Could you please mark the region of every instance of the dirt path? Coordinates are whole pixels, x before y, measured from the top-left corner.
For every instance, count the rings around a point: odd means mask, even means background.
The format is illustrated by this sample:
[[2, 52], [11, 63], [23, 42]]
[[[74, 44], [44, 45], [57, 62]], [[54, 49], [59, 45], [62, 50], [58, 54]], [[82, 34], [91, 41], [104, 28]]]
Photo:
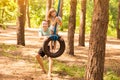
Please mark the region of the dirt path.
[[[21, 54], [22, 55], [22, 59], [14, 58], [14, 59], [3, 56], [0, 56], [0, 80], [47, 80], [46, 78], [46, 74], [44, 74], [38, 66], [40, 66], [36, 63], [38, 62], [34, 62], [32, 61], [36, 61], [31, 59], [31, 55], [34, 58], [39, 48], [42, 44], [42, 41], [39, 41], [38, 32], [37, 34], [37, 29], [31, 29], [27, 28], [25, 34], [26, 45], [25, 47], [21, 47], [21, 49], [12, 53], [16, 54], [14, 55], [19, 54], [17, 55]], [[120, 40], [119, 40], [112, 38], [108, 38], [107, 43], [106, 58], [105, 67], [106, 69], [110, 67], [111, 67], [120, 73], [120, 61], [119, 63], [120, 57]], [[70, 65], [78, 64], [78, 66], [82, 66], [86, 65], [87, 59], [88, 49], [89, 43], [88, 45], [89, 37], [86, 36], [86, 47], [81, 47], [77, 46], [78, 34], [76, 34], [75, 37], [75, 56], [73, 57], [69, 56], [65, 54], [58, 58], [56, 58], [56, 59], [61, 61]], [[2, 30], [0, 27], [0, 43], [3, 44], [3, 43], [8, 44], [16, 45], [16, 29], [14, 28], [9, 28], [5, 30]], [[53, 80], [72, 80], [72, 78], [68, 76], [63, 76], [61, 77], [57, 75], [59, 74], [53, 74]], [[60, 33], [64, 38], [67, 45], [67, 33], [62, 33], [64, 32]], [[111, 65], [114, 63], [116, 65]]]

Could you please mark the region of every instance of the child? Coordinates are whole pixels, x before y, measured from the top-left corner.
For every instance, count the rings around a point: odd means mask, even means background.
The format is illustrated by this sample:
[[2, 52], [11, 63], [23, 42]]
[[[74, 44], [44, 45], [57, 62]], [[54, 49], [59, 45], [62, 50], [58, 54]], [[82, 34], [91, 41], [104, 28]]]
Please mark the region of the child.
[[40, 39], [44, 39], [42, 38], [50, 35], [50, 31], [48, 21], [44, 20], [42, 22], [42, 26], [41, 24], [42, 28], [39, 29], [39, 35]]
[[[50, 30], [51, 34], [53, 34], [55, 27], [55, 25], [56, 23], [60, 25], [61, 27], [62, 25], [62, 20], [60, 16], [56, 16], [57, 13], [55, 9], [53, 8], [51, 8], [48, 13], [47, 18], [47, 19], [50, 23]], [[56, 31], [58, 32], [58, 28], [56, 28], [57, 30]]]
[[[42, 27], [39, 31], [40, 41], [42, 38], [42, 40], [46, 38], [46, 37], [50, 35], [50, 30], [48, 26], [49, 26], [48, 23], [48, 21], [44, 21], [46, 20], [42, 21]], [[44, 73], [46, 73], [46, 71], [44, 67], [43, 62], [41, 58], [42, 57], [46, 56], [45, 55], [45, 54], [42, 49], [41, 47], [40, 50], [39, 49], [37, 56], [36, 54], [36, 58], [40, 65]], [[51, 75], [52, 69], [52, 58], [49, 57], [49, 66], [48, 77], [52, 76]]]
[[[53, 8], [51, 8], [48, 12], [47, 19], [50, 23], [50, 34], [54, 34], [55, 26], [57, 24], [61, 26], [62, 26], [62, 21], [61, 17], [56, 15], [57, 13], [55, 9]], [[53, 42], [50, 43], [52, 44], [50, 45], [55, 47], [52, 48], [55, 49], [56, 49], [56, 43], [55, 41], [54, 44], [53, 46], [52, 43], [53, 45]], [[58, 34], [58, 27], [56, 26], [57, 27], [56, 30], [56, 34]]]

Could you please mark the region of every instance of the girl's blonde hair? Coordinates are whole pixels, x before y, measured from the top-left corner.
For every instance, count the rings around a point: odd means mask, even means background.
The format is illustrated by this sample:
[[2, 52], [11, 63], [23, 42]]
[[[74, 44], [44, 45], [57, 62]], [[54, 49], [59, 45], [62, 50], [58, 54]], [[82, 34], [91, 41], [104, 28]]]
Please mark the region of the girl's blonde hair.
[[50, 20], [52, 16], [51, 17], [51, 13], [55, 12], [57, 11], [53, 8], [52, 8], [48, 11], [47, 18], [49, 20]]

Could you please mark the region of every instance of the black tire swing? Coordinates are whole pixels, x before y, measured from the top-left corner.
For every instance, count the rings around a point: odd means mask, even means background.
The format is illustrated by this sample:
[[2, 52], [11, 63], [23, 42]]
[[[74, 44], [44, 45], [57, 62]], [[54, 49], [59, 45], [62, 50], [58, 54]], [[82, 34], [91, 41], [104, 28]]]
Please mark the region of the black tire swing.
[[[58, 52], [53, 53], [55, 52], [51, 52], [49, 48], [51, 47], [48, 47], [48, 45], [50, 42], [54, 42], [52, 38], [50, 37], [47, 39], [46, 39], [43, 45], [43, 50], [46, 55], [50, 57], [55, 58], [61, 56], [64, 52], [65, 48], [65, 44], [64, 40], [61, 39], [61, 37], [57, 37], [59, 38], [55, 41], [58, 41], [60, 46], [60, 48], [56, 51]], [[52, 35], [52, 37], [53, 37], [53, 36]], [[54, 46], [53, 45], [53, 47], [54, 47]]]
[[[57, 23], [56, 23], [54, 31], [54, 34], [49, 36], [50, 37], [46, 39], [43, 44], [43, 50], [46, 55], [52, 58], [55, 58], [60, 56], [64, 53], [65, 49], [65, 42], [60, 36], [56, 34], [56, 31]], [[55, 52], [51, 52], [51, 48], [50, 48], [49, 44], [53, 43], [52, 48], [53, 46], [52, 50], [54, 48], [56, 44], [54, 43], [58, 42], [59, 44], [59, 49]], [[59, 15], [60, 7], [60, 0], [59, 0], [58, 5], [57, 17]], [[48, 48], [48, 46], [49, 46], [49, 47]]]

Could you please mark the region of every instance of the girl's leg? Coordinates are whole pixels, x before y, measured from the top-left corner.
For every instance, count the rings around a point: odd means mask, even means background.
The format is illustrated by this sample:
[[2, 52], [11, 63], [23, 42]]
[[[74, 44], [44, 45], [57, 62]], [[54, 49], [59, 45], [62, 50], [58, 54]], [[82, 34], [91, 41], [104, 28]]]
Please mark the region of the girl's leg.
[[54, 41], [53, 44], [53, 50], [57, 49], [56, 48], [56, 41]]
[[38, 55], [37, 53], [36, 58], [42, 69], [45, 74], [46, 72], [46, 71], [43, 64], [43, 60], [41, 58], [39, 54]]

